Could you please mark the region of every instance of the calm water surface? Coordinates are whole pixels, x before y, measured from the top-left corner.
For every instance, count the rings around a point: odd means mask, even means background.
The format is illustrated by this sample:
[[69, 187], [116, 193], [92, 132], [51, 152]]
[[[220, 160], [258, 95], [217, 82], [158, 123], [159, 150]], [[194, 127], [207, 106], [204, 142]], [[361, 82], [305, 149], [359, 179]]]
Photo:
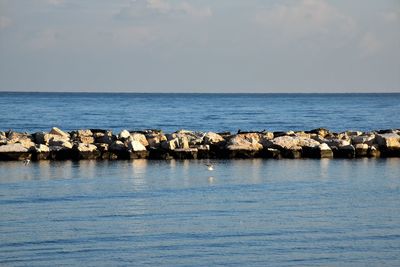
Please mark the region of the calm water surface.
[[400, 128], [400, 117], [397, 113], [400, 109], [400, 94], [240, 94], [125, 94], [117, 93], [113, 94], [89, 93], [8, 93], [0, 92], [0, 130], [13, 129], [19, 131], [48, 131], [54, 125], [66, 130], [89, 128], [97, 128], [110, 129], [117, 131], [124, 129], [132, 130], [157, 128], [168, 132], [172, 132], [183, 128], [192, 130], [213, 131], [262, 130], [305, 130], [320, 127], [326, 127], [335, 131], [342, 131], [351, 129], [366, 130]]
[[202, 161], [126, 161], [36, 162], [26, 166], [19, 162], [0, 162], [0, 266], [214, 266], [218, 265], [241, 266], [400, 266], [400, 159], [372, 160], [243, 160], [217, 161], [215, 171], [209, 172]]

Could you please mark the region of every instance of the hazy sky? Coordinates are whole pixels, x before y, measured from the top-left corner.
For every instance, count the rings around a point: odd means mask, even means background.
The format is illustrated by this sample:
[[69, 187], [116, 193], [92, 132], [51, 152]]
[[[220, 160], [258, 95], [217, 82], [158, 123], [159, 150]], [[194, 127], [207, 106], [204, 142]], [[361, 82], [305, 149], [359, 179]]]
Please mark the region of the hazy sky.
[[387, 91], [400, 92], [400, 0], [294, 0], [290, 1], [280, 0], [113, 0], [0, 0], [0, 91], [92, 91], [173, 92], [379, 92]]

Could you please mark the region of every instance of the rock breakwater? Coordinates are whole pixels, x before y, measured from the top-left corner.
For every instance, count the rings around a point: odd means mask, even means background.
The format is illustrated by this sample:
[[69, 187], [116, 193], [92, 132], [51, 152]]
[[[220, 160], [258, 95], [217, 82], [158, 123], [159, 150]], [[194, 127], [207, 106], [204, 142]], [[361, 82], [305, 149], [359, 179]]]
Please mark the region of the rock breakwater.
[[325, 158], [400, 157], [400, 129], [381, 130], [368, 132], [350, 131], [335, 133], [323, 128], [306, 131], [273, 132], [265, 131], [258, 132], [254, 131], [246, 132], [239, 131], [235, 133], [225, 132], [221, 133], [180, 130], [173, 133], [164, 133], [160, 130], [154, 130], [132, 131], [124, 130], [117, 134], [109, 130], [97, 129], [89, 129], [67, 132], [55, 127], [48, 132], [25, 133], [15, 132], [11, 130], [4, 132], [0, 130], [0, 160], [23, 160], [28, 159], [36, 161], [41, 160], [73, 160], [92, 159], [105, 160], [128, 159], [186, 159], [271, 158], [275, 159], [286, 158], [296, 159], [301, 158]]

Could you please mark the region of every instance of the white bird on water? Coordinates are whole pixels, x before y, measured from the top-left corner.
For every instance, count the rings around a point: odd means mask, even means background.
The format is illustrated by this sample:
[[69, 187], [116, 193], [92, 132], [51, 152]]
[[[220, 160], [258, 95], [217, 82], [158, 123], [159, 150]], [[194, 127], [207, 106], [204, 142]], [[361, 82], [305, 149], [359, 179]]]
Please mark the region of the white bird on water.
[[206, 163], [207, 168], [209, 171], [213, 171], [214, 170], [214, 166], [212, 164], [208, 163], [207, 165]]
[[25, 159], [23, 162], [24, 165], [26, 166], [30, 163], [30, 159]]

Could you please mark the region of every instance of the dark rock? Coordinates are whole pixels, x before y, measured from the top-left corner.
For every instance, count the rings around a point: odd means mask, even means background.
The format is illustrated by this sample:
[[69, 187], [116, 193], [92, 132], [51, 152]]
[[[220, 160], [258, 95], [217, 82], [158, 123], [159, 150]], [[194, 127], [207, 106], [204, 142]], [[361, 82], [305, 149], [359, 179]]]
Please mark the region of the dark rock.
[[355, 156], [355, 150], [354, 146], [350, 145], [346, 145], [348, 146], [343, 146], [337, 147], [335, 146], [331, 147], [333, 154], [335, 158], [354, 158]]

